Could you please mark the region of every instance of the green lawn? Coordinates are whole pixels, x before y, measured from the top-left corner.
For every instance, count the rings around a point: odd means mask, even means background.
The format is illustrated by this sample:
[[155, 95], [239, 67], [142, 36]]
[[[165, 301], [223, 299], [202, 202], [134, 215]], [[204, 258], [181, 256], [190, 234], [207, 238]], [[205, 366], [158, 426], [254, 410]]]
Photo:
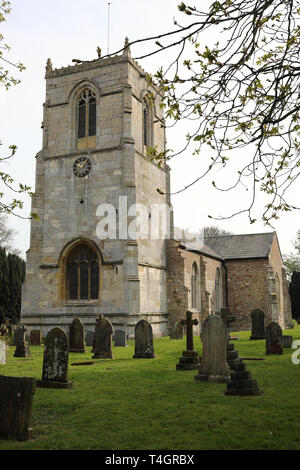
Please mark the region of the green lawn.
[[[36, 437], [26, 442], [0, 439], [0, 449], [72, 449], [141, 450], [262, 449], [300, 449], [300, 409], [299, 405], [300, 365], [294, 365], [290, 359], [294, 350], [285, 348], [283, 356], [265, 356], [265, 340], [249, 341], [250, 331], [234, 333], [240, 338], [234, 343], [240, 357], [263, 357], [264, 361], [246, 361], [247, 369], [252, 372], [252, 378], [257, 380], [262, 395], [249, 397], [233, 397], [224, 395], [226, 384], [205, 383], [194, 380], [197, 371], [176, 371], [176, 365], [185, 347], [185, 340], [171, 340], [167, 337], [154, 340], [156, 359], [133, 359], [135, 341], [129, 341], [129, 347], [113, 348], [114, 359], [96, 360], [96, 365], [82, 366], [71, 366], [72, 362], [87, 361], [92, 359], [91, 348], [84, 354], [69, 353], [69, 381], [73, 382], [73, 390], [62, 390], [37, 388], [34, 396], [32, 424]], [[0, 365], [0, 375], [34, 377], [40, 380], [42, 372], [43, 347], [31, 346], [31, 359], [13, 358], [15, 347], [10, 345], [7, 355], [7, 365]], [[292, 330], [286, 330], [283, 334], [292, 334], [295, 340], [300, 338], [300, 324]], [[201, 353], [202, 348], [200, 338], [194, 337], [194, 347]]]

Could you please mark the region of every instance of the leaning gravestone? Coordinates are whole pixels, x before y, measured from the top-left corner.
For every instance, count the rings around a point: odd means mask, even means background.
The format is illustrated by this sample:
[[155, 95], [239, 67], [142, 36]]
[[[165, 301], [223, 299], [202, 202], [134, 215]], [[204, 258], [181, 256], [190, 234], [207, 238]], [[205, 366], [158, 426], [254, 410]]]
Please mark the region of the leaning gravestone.
[[113, 358], [112, 353], [112, 340], [113, 328], [111, 322], [103, 317], [103, 314], [96, 320], [97, 324], [95, 330], [95, 334], [93, 350], [94, 354], [92, 357], [94, 359], [105, 358]]
[[5, 376], [0, 375], [0, 435], [6, 439], [14, 439], [22, 441], [29, 440], [32, 436], [32, 431], [31, 424], [33, 397], [36, 387], [36, 379], [24, 377], [24, 378]]
[[4, 341], [0, 341], [0, 364], [6, 364], [6, 343]]
[[83, 353], [85, 352], [84, 337], [84, 326], [80, 319], [79, 318], [75, 318], [70, 326], [69, 333], [69, 352], [74, 352]]
[[27, 330], [23, 325], [22, 327], [15, 331], [15, 342], [16, 348], [14, 353], [14, 357], [16, 357], [25, 358], [30, 357], [30, 350], [28, 344], [25, 340], [25, 334]]
[[40, 330], [31, 330], [30, 335], [30, 344], [32, 345], [36, 345], [40, 346], [42, 343], [42, 331]]
[[274, 322], [272, 322], [267, 325], [266, 332], [266, 355], [273, 355], [277, 354], [279, 355], [283, 353], [282, 346], [282, 332], [281, 328], [278, 323]]
[[133, 358], [154, 358], [153, 335], [151, 324], [144, 320], [140, 320], [135, 327], [135, 353]]
[[127, 347], [126, 340], [126, 338], [127, 334], [125, 330], [115, 330], [114, 339], [114, 345], [117, 347]]
[[252, 327], [250, 340], [255, 340], [264, 339], [266, 335], [265, 332], [265, 328], [264, 323], [265, 319], [265, 315], [263, 311], [259, 309], [256, 309], [251, 313]]
[[194, 378], [201, 381], [222, 382], [226, 382], [230, 381], [230, 369], [226, 361], [227, 353], [227, 349], [228, 333], [225, 321], [224, 321], [220, 315], [210, 315], [203, 324], [201, 334], [201, 338], [203, 345], [203, 352], [198, 375]]
[[68, 339], [66, 333], [60, 328], [56, 327], [49, 332], [45, 340], [44, 353], [43, 367], [42, 380], [37, 381], [37, 387], [54, 388], [72, 388], [72, 383], [68, 381]]

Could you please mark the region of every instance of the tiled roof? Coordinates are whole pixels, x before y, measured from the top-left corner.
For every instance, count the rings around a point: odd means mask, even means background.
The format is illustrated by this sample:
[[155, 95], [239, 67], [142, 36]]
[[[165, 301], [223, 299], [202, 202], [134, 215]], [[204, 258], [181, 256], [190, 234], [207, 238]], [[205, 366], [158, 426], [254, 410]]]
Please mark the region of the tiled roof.
[[237, 235], [230, 235], [214, 237], [205, 237], [205, 244], [215, 252], [219, 254], [222, 258], [227, 259], [260, 258], [268, 257], [276, 231], [267, 233]]

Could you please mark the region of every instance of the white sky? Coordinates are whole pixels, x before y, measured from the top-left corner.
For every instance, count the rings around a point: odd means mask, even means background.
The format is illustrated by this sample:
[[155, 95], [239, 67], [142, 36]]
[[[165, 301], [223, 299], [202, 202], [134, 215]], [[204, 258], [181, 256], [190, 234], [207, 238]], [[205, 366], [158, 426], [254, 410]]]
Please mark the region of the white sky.
[[[4, 36], [4, 41], [12, 47], [6, 58], [12, 61], [22, 61], [27, 69], [20, 74], [13, 73], [23, 81], [7, 92], [4, 88], [0, 88], [0, 139], [3, 144], [0, 150], [3, 157], [10, 143], [18, 146], [17, 154], [2, 170], [9, 172], [15, 179], [34, 188], [35, 168], [35, 155], [42, 147], [42, 131], [41, 127], [43, 104], [45, 97], [45, 85], [44, 74], [47, 57], [51, 57], [54, 68], [71, 65], [73, 58], [88, 60], [97, 59], [96, 47], [101, 46], [103, 56], [108, 50], [108, 2], [104, 0], [52, 0], [48, 2], [37, 0], [11, 0], [12, 12], [7, 18], [7, 22], [1, 25], [1, 32]], [[246, 214], [224, 221], [214, 221], [206, 216], [230, 215], [244, 207], [248, 194], [245, 190], [226, 194], [217, 192], [211, 184], [211, 179], [206, 179], [172, 198], [175, 216], [175, 225], [194, 230], [200, 229], [204, 226], [214, 224], [238, 234], [264, 232], [274, 230], [259, 223], [250, 225]], [[162, 33], [174, 29], [173, 16], [181, 20], [182, 16], [177, 9], [178, 0], [110, 0], [110, 15], [109, 52], [113, 53], [123, 47], [125, 36], [129, 37], [130, 41]], [[188, 154], [176, 157], [171, 163], [172, 192], [177, 191], [191, 182], [199, 173], [199, 159]], [[299, 211], [283, 214], [273, 226], [278, 235], [282, 253], [286, 253], [293, 250], [292, 243], [300, 226], [300, 218]], [[10, 216], [9, 225], [17, 230], [14, 245], [19, 248], [24, 256], [29, 247], [30, 225], [29, 221]], [[140, 65], [148, 72], [155, 72], [167, 59], [160, 54], [147, 59], [139, 60]], [[176, 132], [167, 133], [168, 147], [176, 150], [184, 140], [187, 129], [176, 128]], [[232, 174], [221, 170], [212, 178], [231, 182]], [[132, 56], [137, 57], [150, 47], [143, 44], [132, 48]], [[298, 205], [300, 194], [299, 183], [293, 189], [293, 202]], [[25, 202], [23, 216], [30, 213], [30, 199]]]

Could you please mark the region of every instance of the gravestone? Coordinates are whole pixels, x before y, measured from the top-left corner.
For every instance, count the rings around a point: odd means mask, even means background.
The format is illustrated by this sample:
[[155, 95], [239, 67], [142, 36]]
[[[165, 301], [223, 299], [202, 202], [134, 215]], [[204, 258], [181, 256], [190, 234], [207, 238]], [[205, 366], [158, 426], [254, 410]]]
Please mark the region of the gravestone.
[[103, 317], [103, 314], [96, 320], [97, 324], [95, 330], [95, 334], [93, 350], [94, 355], [91, 357], [95, 359], [104, 358], [113, 358], [112, 353], [112, 340], [113, 328], [111, 322]]
[[86, 346], [93, 346], [94, 342], [94, 333], [95, 335], [94, 331], [87, 331], [86, 336]]
[[285, 348], [292, 348], [293, 336], [289, 335], [283, 335], [282, 338], [282, 347]]
[[278, 323], [274, 322], [272, 322], [267, 325], [266, 330], [266, 355], [276, 355], [276, 354], [280, 355], [283, 353], [282, 346], [282, 332], [281, 328]]
[[56, 327], [49, 332], [45, 340], [43, 365], [42, 380], [37, 381], [37, 387], [54, 388], [72, 388], [72, 383], [68, 382], [68, 339], [66, 333], [60, 328]]
[[19, 342], [25, 342], [25, 333], [27, 330], [23, 325], [21, 328], [19, 325], [19, 327], [15, 329], [14, 334], [14, 345], [15, 345]]
[[135, 327], [135, 353], [133, 358], [154, 358], [153, 336], [152, 327], [150, 323], [145, 320], [140, 320]]
[[36, 387], [36, 379], [24, 377], [25, 378], [5, 376], [0, 375], [0, 435], [6, 439], [14, 439], [22, 441], [29, 440], [32, 436], [32, 431], [31, 424], [33, 397]]
[[255, 309], [251, 314], [252, 328], [251, 333], [250, 340], [254, 340], [265, 339], [265, 335], [266, 336], [264, 323], [265, 319], [265, 315], [263, 311], [259, 309]]
[[25, 340], [25, 334], [27, 330], [23, 325], [22, 328], [17, 329], [15, 332], [15, 342], [16, 348], [14, 353], [14, 357], [19, 357], [23, 358], [30, 357], [30, 350], [28, 344]]
[[79, 318], [75, 318], [69, 328], [69, 352], [83, 353], [85, 352], [84, 337], [84, 326]]
[[30, 335], [30, 344], [32, 345], [36, 345], [40, 346], [42, 343], [42, 331], [40, 330], [31, 330]]
[[114, 345], [117, 347], [127, 347], [126, 340], [127, 334], [125, 330], [115, 330], [114, 339]]
[[220, 315], [210, 315], [203, 324], [201, 334], [201, 338], [203, 345], [203, 352], [198, 374], [194, 378], [201, 381], [222, 382], [228, 382], [230, 379], [230, 370], [226, 360], [228, 333], [225, 321], [224, 321]]
[[176, 370], [191, 370], [199, 368], [200, 360], [198, 353], [194, 348], [193, 339], [193, 326], [198, 324], [198, 319], [192, 319], [192, 312], [188, 311], [186, 313], [186, 319], [181, 320], [181, 325], [186, 327], [186, 350], [182, 352], [182, 356], [179, 360], [179, 362], [176, 366]]
[[6, 364], [6, 343], [4, 341], [0, 341], [0, 364]]

